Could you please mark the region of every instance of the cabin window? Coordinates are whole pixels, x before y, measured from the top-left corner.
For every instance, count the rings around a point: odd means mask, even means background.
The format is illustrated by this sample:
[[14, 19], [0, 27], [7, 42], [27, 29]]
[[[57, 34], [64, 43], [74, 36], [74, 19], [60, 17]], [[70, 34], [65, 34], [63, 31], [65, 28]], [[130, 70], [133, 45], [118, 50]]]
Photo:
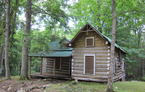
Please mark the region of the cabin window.
[[84, 74], [91, 74], [95, 75], [95, 55], [93, 54], [85, 54], [84, 57]]
[[55, 61], [55, 68], [56, 70], [60, 70], [61, 68], [61, 58], [56, 58]]
[[87, 37], [85, 41], [85, 46], [88, 47], [93, 47], [94, 45], [94, 37]]

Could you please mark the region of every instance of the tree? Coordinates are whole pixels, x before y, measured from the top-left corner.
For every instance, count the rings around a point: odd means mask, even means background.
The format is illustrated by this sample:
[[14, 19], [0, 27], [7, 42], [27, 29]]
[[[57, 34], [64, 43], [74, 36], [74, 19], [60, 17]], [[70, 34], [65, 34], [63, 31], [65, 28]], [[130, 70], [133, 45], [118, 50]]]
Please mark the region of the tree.
[[10, 15], [10, 0], [7, 0], [7, 4], [6, 15], [6, 25], [5, 38], [5, 75], [6, 79], [10, 79], [10, 74], [9, 63], [9, 59], [8, 55], [10, 54], [8, 54], [9, 50], [8, 52], [9, 40], [9, 29], [10, 17], [9, 19]]
[[23, 37], [23, 41], [22, 56], [22, 63], [21, 72], [20, 79], [23, 80], [28, 79], [28, 54], [29, 50], [28, 52], [28, 48], [27, 44], [28, 46], [29, 37], [28, 36], [30, 32], [31, 24], [31, 11], [32, 1], [31, 0], [27, 0], [27, 8], [26, 17], [25, 32], [23, 33], [25, 33]]
[[2, 71], [3, 61], [4, 49], [4, 44], [1, 48], [0, 57], [0, 78], [2, 78]]
[[105, 92], [113, 92], [113, 68], [115, 60], [115, 55], [114, 57], [115, 53], [115, 44], [116, 30], [116, 0], [112, 0], [112, 10], [113, 18], [112, 31], [112, 37], [111, 41], [112, 39], [111, 44], [111, 57], [110, 55], [111, 59], [110, 62], [109, 73], [107, 85], [107, 91]]

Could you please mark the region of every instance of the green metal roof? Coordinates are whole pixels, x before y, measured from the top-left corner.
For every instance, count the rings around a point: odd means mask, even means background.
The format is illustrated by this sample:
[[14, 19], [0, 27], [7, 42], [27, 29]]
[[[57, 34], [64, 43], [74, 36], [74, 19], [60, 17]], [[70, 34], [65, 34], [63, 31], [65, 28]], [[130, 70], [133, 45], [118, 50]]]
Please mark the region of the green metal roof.
[[72, 55], [72, 51], [54, 51], [49, 53], [47, 52], [41, 51], [36, 54], [29, 55], [31, 58], [31, 56], [36, 57], [70, 57]]
[[61, 47], [61, 43], [60, 45], [59, 41], [53, 41], [55, 42], [51, 42], [49, 43], [50, 49], [50, 50], [55, 51], [71, 51], [73, 49], [69, 47], [65, 48]]
[[56, 50], [60, 49], [61, 45], [60, 47], [59, 41], [53, 41], [55, 42], [51, 42], [49, 43], [50, 49], [51, 50]]
[[36, 57], [70, 57], [72, 54], [72, 48], [68, 47], [69, 48], [63, 48], [61, 45], [59, 40], [57, 40], [49, 43], [50, 49], [50, 51], [49, 52], [41, 51], [36, 54], [33, 54], [29, 55], [31, 58], [31, 56]]

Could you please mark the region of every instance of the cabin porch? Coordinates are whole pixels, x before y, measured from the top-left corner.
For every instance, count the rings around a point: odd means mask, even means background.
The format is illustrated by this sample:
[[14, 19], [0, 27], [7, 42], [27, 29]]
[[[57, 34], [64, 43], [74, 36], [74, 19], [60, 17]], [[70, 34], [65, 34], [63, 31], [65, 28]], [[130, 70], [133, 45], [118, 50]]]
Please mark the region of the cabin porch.
[[[30, 57], [29, 62], [29, 73], [30, 77], [38, 77], [49, 78], [53, 78], [66, 79], [70, 79], [71, 77], [71, 51], [65, 51], [67, 52], [60, 51], [62, 52], [57, 52], [53, 53], [53, 56], [52, 53], [44, 56], [37, 55], [39, 56], [34, 55], [32, 56], [28, 56]], [[31, 69], [32, 65], [31, 66], [32, 58], [33, 57], [41, 58], [40, 62], [41, 60], [41, 62], [39, 66], [40, 66], [40, 71], [37, 71], [40, 73], [31, 73]]]

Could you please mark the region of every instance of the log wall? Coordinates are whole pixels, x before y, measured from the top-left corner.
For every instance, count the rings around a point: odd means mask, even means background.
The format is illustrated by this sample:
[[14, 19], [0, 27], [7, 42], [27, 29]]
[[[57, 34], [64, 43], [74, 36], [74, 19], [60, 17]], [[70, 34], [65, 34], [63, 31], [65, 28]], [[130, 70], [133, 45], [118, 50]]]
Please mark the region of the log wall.
[[[78, 36], [72, 44], [74, 47], [74, 49], [72, 51], [72, 75], [71, 75], [73, 79], [83, 80], [92, 81], [103, 82], [107, 82], [109, 72], [110, 52], [110, 47], [107, 43], [106, 45], [106, 40], [100, 36], [100, 35], [93, 31], [87, 32], [89, 33], [85, 32], [81, 33], [82, 34]], [[84, 74], [84, 55], [86, 54], [95, 54], [95, 75], [92, 75]], [[114, 81], [116, 81], [124, 77], [125, 75], [125, 73], [121, 71], [122, 67], [116, 66], [118, 67], [117, 69], [117, 73], [114, 74]], [[94, 37], [94, 47], [85, 47], [85, 38], [88, 37]], [[116, 49], [115, 58], [116, 56], [118, 60], [119, 59], [118, 57], [118, 53]], [[118, 63], [117, 64], [118, 66]]]
[[[97, 33], [93, 31], [89, 32], [84, 32], [75, 40], [73, 44], [74, 48], [72, 52], [73, 59], [72, 60], [72, 78], [74, 79], [83, 80], [92, 81], [103, 82], [107, 82], [108, 76], [109, 65], [110, 57], [110, 47], [104, 43], [107, 42], [99, 35]], [[86, 54], [95, 54], [95, 75], [92, 75], [84, 74], [84, 55]], [[94, 47], [85, 47], [85, 38], [88, 37], [94, 37]]]
[[[125, 57], [124, 53], [121, 53], [121, 61], [119, 61], [118, 48], [115, 52], [115, 58], [117, 58], [117, 63], [116, 61], [117, 67], [116, 65], [117, 71], [118, 72], [114, 73], [114, 79], [113, 77], [114, 81], [123, 80], [121, 79], [125, 78], [125, 67], [123, 65], [125, 62]], [[115, 67], [115, 66], [114, 65], [114, 67]]]

